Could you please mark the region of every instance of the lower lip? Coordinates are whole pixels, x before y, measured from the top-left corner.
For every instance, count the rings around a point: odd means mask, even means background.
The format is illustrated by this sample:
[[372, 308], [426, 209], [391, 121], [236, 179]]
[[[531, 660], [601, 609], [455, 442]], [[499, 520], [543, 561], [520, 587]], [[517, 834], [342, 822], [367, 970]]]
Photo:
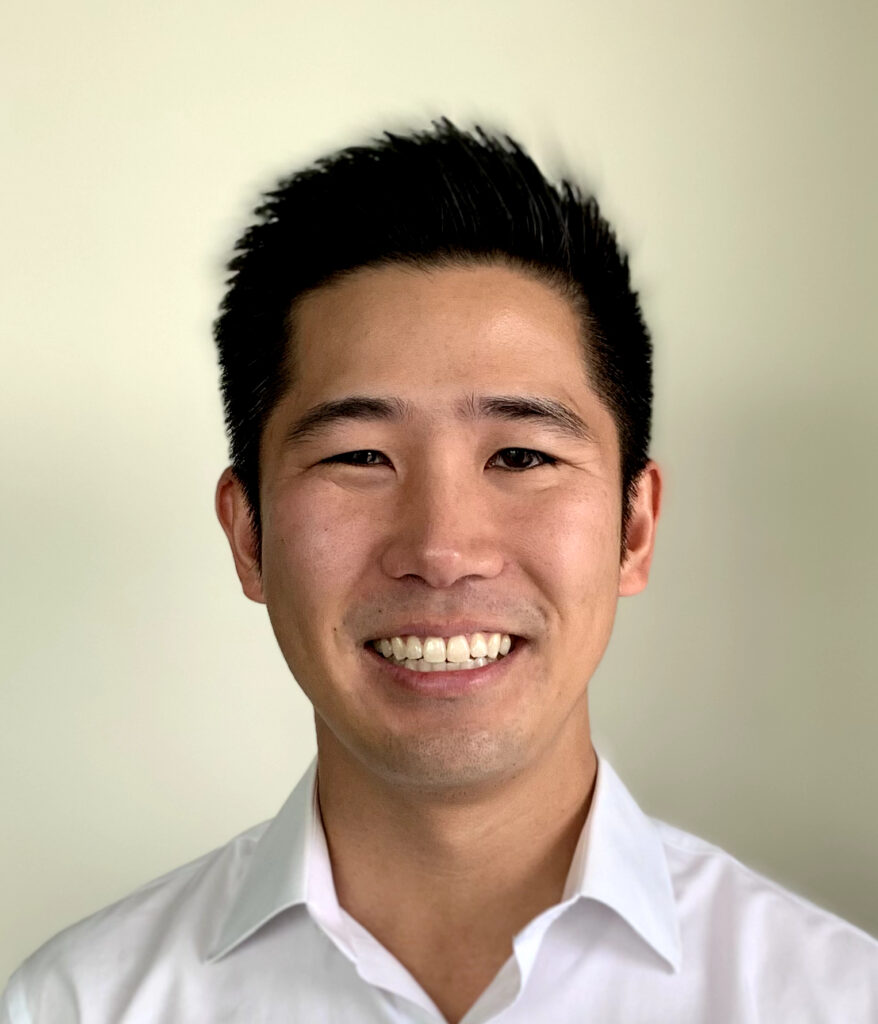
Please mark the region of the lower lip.
[[407, 669], [400, 663], [386, 658], [369, 645], [365, 647], [366, 654], [376, 661], [384, 676], [411, 693], [427, 697], [448, 698], [466, 695], [484, 688], [501, 680], [512, 663], [516, 661], [524, 645], [523, 640], [515, 640], [514, 645], [508, 654], [480, 668], [434, 672], [423, 672]]

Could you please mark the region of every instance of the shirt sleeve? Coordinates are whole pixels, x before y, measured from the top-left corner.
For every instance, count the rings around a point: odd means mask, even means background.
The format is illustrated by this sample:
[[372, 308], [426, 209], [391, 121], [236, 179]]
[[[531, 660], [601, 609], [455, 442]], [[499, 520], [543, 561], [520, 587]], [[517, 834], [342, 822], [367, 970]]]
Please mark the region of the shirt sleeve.
[[23, 983], [20, 971], [16, 971], [11, 977], [4, 992], [0, 998], [0, 1024], [34, 1024], [29, 1011], [25, 997]]

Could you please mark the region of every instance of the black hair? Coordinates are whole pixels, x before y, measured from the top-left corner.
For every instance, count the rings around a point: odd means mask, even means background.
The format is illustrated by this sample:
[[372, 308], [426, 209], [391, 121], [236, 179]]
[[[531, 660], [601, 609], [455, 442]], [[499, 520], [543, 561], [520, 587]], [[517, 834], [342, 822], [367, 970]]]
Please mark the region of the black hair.
[[260, 553], [259, 444], [270, 413], [291, 384], [296, 369], [291, 317], [295, 304], [307, 292], [359, 268], [396, 263], [427, 267], [497, 261], [533, 272], [572, 299], [582, 318], [585, 367], [588, 379], [613, 416], [620, 441], [623, 549], [634, 488], [648, 461], [652, 400], [652, 347], [636, 293], [631, 288], [628, 261], [594, 198], [567, 180], [552, 185], [520, 145], [508, 136], [491, 135], [479, 127], [467, 133], [443, 118], [427, 129], [403, 134], [388, 133], [366, 145], [345, 148], [284, 179], [263, 196], [228, 265], [228, 286], [214, 327], [232, 466], [246, 495]]

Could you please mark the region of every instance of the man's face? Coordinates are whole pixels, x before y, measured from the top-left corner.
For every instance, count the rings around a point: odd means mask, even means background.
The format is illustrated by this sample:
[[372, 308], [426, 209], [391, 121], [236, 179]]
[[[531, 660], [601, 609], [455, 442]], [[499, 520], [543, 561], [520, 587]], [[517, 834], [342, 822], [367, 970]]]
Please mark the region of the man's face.
[[[255, 565], [240, 488], [227, 472], [217, 501], [247, 596], [265, 602], [282, 652], [315, 709], [320, 755], [347, 758], [395, 782], [431, 789], [493, 783], [512, 776], [552, 751], [589, 749], [587, 686], [609, 640], [619, 593], [634, 593], [646, 583], [658, 502], [658, 471], [651, 467], [632, 519], [632, 551], [620, 567], [621, 492], [618, 438], [613, 418], [586, 380], [579, 321], [571, 303], [547, 284], [506, 266], [488, 265], [426, 271], [399, 266], [363, 270], [303, 298], [294, 315], [295, 384], [272, 413], [263, 436], [261, 455], [262, 573]], [[510, 654], [479, 669], [418, 673], [376, 651], [372, 642], [383, 638], [472, 636], [475, 632], [510, 634]], [[295, 427], [320, 404], [357, 398], [385, 402], [384, 413], [361, 402], [293, 437]], [[566, 428], [556, 416], [538, 415], [521, 400], [571, 412]]]

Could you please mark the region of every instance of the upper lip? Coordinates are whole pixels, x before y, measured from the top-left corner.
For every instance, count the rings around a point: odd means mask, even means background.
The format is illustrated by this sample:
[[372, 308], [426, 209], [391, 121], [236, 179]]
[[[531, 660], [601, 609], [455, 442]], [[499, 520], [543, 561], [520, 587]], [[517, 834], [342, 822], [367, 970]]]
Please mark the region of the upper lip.
[[376, 633], [366, 639], [366, 643], [381, 639], [388, 639], [396, 636], [403, 637], [409, 636], [424, 637], [451, 637], [459, 635], [470, 635], [479, 632], [489, 635], [493, 633], [507, 634], [513, 637], [522, 639], [521, 635], [505, 626], [495, 626], [484, 620], [469, 619], [443, 623], [418, 621], [386, 627], [386, 631]]

